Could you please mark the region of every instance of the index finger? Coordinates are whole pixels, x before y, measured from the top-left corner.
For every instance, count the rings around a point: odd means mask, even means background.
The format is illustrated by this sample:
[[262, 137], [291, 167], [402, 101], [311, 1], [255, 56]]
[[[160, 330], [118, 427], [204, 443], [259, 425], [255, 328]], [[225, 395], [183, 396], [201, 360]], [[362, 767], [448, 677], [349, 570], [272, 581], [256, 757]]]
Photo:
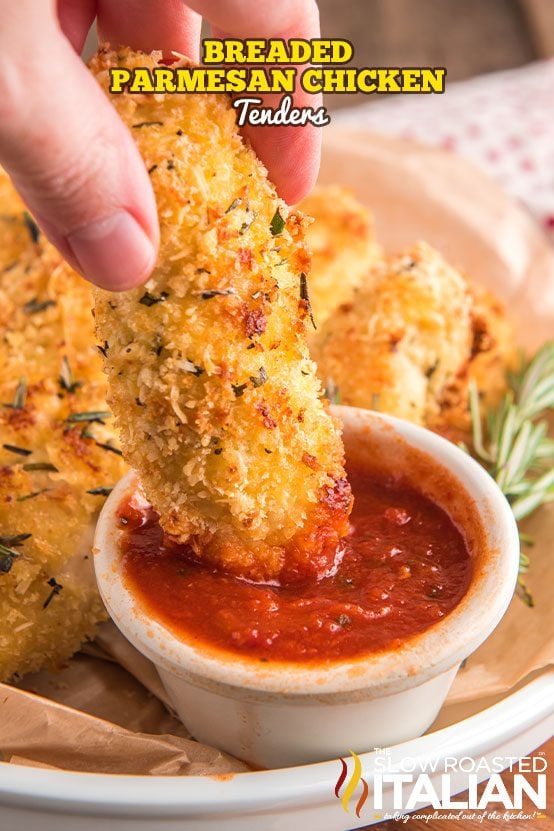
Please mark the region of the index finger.
[[[256, 0], [187, 0], [187, 5], [197, 11], [211, 23], [214, 36], [222, 38], [299, 38], [310, 39], [319, 37], [320, 31], [318, 6], [313, 0], [282, 0], [278, 3], [262, 3]], [[289, 203], [297, 202], [310, 191], [315, 183], [319, 168], [321, 148], [321, 128], [308, 123], [304, 126], [246, 126], [241, 130], [268, 169], [270, 177], [282, 197]], [[293, 98], [294, 107], [308, 106], [315, 109], [321, 105], [321, 96], [307, 93], [297, 85]], [[275, 107], [281, 97], [275, 94], [259, 95], [263, 100], [263, 106]]]

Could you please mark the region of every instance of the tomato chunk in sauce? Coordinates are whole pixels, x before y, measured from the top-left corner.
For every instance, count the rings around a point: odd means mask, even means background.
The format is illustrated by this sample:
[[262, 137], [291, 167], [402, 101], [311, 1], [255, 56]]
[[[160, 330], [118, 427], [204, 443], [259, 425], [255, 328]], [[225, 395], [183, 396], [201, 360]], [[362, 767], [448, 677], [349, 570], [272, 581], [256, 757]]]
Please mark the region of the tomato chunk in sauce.
[[255, 584], [217, 571], [195, 560], [190, 549], [164, 535], [153, 509], [139, 509], [131, 502], [119, 506], [124, 579], [147, 613], [188, 642], [258, 660], [304, 663], [341, 660], [393, 647], [441, 620], [458, 604], [468, 588], [472, 572], [472, 558], [464, 537], [445, 511], [421, 493], [397, 478], [350, 468], [349, 477], [355, 498], [350, 534], [346, 537], [333, 574], [320, 580], [284, 586]]

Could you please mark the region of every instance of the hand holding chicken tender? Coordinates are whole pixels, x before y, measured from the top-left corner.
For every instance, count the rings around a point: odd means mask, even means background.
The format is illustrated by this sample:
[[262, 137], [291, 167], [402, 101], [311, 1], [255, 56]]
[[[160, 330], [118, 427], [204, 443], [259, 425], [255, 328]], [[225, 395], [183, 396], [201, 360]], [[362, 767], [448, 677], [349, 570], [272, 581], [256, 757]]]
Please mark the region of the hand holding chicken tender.
[[[343, 467], [343, 449], [339, 433], [320, 397], [320, 385], [306, 347], [306, 325], [311, 325], [306, 273], [309, 263], [303, 242], [304, 220], [278, 199], [261, 163], [241, 139], [229, 101], [222, 95], [115, 95], [112, 101], [138, 143], [156, 194], [161, 227], [160, 258], [146, 286], [116, 295], [96, 290], [96, 322], [110, 384], [110, 402], [118, 422], [126, 458], [138, 471], [146, 494], [160, 514], [163, 529], [192, 546], [197, 555], [254, 580], [289, 580], [324, 574], [333, 564], [340, 538], [347, 532], [351, 498]], [[154, 66], [160, 57], [121, 50], [117, 53], [99, 52], [91, 67], [106, 89], [110, 66]]]

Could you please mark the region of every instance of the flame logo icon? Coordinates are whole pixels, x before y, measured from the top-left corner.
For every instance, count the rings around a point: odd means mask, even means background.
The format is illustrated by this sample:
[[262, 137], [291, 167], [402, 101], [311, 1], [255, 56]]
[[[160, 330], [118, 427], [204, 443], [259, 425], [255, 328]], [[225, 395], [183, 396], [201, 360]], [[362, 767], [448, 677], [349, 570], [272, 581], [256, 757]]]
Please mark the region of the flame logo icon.
[[340, 794], [341, 789], [344, 784], [348, 774], [348, 767], [346, 762], [341, 756], [341, 770], [335, 788], [335, 796], [340, 799], [345, 812], [349, 812], [349, 803], [359, 783], [362, 782], [363, 790], [357, 802], [355, 810], [356, 816], [360, 819], [360, 812], [367, 799], [369, 791], [368, 785], [361, 775], [361, 762], [357, 754], [351, 750], [349, 751], [354, 761], [354, 768], [341, 797]]

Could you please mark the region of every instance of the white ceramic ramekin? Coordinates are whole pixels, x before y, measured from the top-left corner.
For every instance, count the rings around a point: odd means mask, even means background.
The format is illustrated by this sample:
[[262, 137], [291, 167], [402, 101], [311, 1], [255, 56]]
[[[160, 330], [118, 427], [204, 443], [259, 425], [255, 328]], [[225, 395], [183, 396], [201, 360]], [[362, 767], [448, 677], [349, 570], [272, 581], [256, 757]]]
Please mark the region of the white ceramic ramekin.
[[236, 655], [225, 657], [180, 639], [145, 612], [122, 580], [116, 511], [121, 502], [136, 489], [138, 480], [134, 471], [126, 475], [108, 497], [98, 522], [95, 540], [95, 568], [100, 591], [113, 620], [129, 641], [155, 664], [177, 714], [199, 741], [215, 746], [260, 767], [273, 768], [330, 759], [351, 751], [363, 752], [379, 746], [388, 746], [420, 736], [435, 719], [461, 662], [487, 638], [499, 622], [512, 597], [517, 575], [519, 549], [517, 528], [510, 507], [490, 476], [471, 458], [448, 441], [420, 427], [381, 414], [348, 407], [334, 407], [334, 413], [343, 422], [346, 457], [368, 466], [385, 466], [408, 476], [418, 487], [449, 510], [455, 521], [467, 529], [475, 558], [473, 577], [465, 597], [446, 618], [405, 642], [400, 648], [326, 666], [264, 665]]

